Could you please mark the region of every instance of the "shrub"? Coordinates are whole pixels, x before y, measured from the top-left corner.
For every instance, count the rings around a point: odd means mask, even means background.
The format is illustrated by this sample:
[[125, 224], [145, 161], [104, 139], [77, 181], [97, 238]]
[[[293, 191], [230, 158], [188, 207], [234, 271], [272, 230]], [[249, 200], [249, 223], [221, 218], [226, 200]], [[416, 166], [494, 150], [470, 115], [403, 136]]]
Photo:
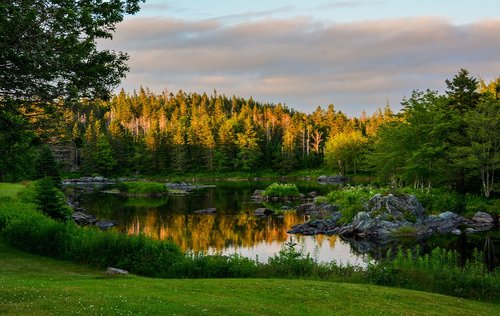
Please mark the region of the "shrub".
[[347, 186], [331, 192], [327, 195], [328, 200], [332, 203], [339, 205], [342, 213], [342, 216], [338, 223], [347, 223], [351, 222], [354, 217], [357, 213], [361, 211], [365, 211], [365, 203], [372, 197], [376, 194], [382, 191], [369, 186]]
[[369, 265], [366, 272], [367, 280], [376, 284], [401, 287], [422, 291], [435, 292], [455, 296], [500, 301], [500, 271], [489, 272], [484, 263], [482, 253], [475, 249], [473, 258], [461, 265], [462, 261], [457, 252], [438, 248], [433, 249], [430, 254], [421, 255], [418, 246], [416, 251], [399, 249], [395, 257], [388, 256], [387, 260]]
[[451, 211], [459, 213], [463, 212], [464, 206], [464, 202], [463, 197], [456, 193], [441, 189], [421, 190], [409, 188], [405, 188], [400, 191], [403, 193], [415, 195], [427, 212], [433, 214], [438, 214], [447, 211]]
[[298, 197], [300, 194], [295, 184], [291, 184], [273, 183], [266, 188], [264, 192], [264, 196], [273, 197], [282, 197], [280, 198], [289, 197]]

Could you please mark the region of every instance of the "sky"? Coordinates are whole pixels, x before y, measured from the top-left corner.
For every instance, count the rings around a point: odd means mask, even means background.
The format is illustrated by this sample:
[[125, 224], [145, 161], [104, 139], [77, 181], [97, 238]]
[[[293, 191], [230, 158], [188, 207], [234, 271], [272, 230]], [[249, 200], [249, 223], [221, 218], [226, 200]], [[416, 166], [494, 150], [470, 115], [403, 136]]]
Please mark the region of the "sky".
[[415, 89], [446, 91], [445, 79], [451, 79], [463, 67], [473, 76], [488, 81], [500, 76], [500, 0], [369, 0], [333, 1], [319, 0], [297, 1], [266, 0], [238, 1], [233, 0], [203, 1], [188, 0], [178, 1], [147, 0], [138, 14], [126, 17], [118, 26], [113, 40], [99, 43], [102, 48], [127, 52], [130, 56], [129, 65], [131, 69], [118, 89], [124, 88], [129, 93], [143, 85], [155, 93], [184, 91], [211, 94], [215, 90], [220, 94], [248, 98], [267, 103], [284, 104], [291, 108], [309, 113], [319, 106], [326, 108], [329, 104], [351, 116], [359, 116], [363, 110], [370, 114], [388, 104], [396, 112], [401, 109], [400, 102]]

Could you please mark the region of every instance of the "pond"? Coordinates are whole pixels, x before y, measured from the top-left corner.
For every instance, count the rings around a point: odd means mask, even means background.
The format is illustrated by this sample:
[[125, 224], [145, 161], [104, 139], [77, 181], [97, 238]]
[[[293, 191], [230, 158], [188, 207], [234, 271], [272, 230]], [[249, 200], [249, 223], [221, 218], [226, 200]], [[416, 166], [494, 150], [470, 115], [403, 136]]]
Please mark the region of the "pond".
[[[366, 245], [363, 241], [345, 240], [338, 236], [303, 236], [286, 234], [293, 225], [302, 223], [308, 220], [307, 216], [294, 213], [285, 213], [281, 215], [263, 216], [254, 216], [254, 210], [263, 206], [279, 210], [284, 204], [263, 202], [259, 203], [252, 200], [251, 196], [256, 189], [265, 189], [272, 181], [245, 181], [237, 182], [221, 181], [203, 183], [216, 185], [209, 188], [197, 189], [186, 195], [171, 195], [161, 198], [129, 197], [101, 192], [106, 188], [96, 188], [76, 197], [87, 212], [101, 219], [110, 219], [118, 222], [117, 229], [129, 234], [144, 234], [157, 239], [171, 239], [185, 251], [211, 253], [218, 253], [226, 255], [237, 254], [263, 262], [267, 262], [268, 258], [279, 252], [287, 241], [293, 240], [298, 248], [309, 254], [319, 262], [328, 262], [335, 261], [340, 264], [349, 264], [362, 267], [367, 265], [369, 258], [382, 258], [391, 245]], [[467, 238], [447, 235], [419, 243], [423, 251], [430, 251], [433, 247], [438, 246], [454, 249], [469, 255], [475, 246], [480, 249], [485, 237], [477, 236]], [[295, 181], [300, 192], [305, 194], [314, 191], [321, 196], [336, 188], [332, 185], [326, 186], [314, 181]], [[213, 207], [217, 210], [216, 214], [195, 214], [194, 211]], [[418, 243], [412, 239], [399, 240], [397, 243], [412, 247]], [[494, 234], [494, 242], [497, 252], [500, 247], [498, 234]], [[291, 203], [286, 205], [295, 206]]]

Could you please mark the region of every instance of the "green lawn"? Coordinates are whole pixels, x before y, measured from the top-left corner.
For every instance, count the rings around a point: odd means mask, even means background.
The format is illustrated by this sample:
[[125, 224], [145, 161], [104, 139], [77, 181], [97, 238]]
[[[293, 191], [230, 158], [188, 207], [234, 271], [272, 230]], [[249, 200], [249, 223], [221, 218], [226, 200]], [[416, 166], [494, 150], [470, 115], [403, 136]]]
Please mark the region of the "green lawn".
[[347, 315], [372, 314], [397, 315], [500, 315], [500, 305], [480, 302], [421, 292], [368, 285], [299, 280], [257, 279], [209, 279], [185, 280], [154, 279], [135, 276], [117, 277], [108, 277], [101, 271], [61, 261], [29, 254], [13, 249], [0, 240], [0, 314], [15, 315], [67, 315], [71, 314], [94, 315], [137, 315], [141, 314], [158, 315], [280, 315]]
[[25, 186], [25, 185], [17, 183], [6, 183], [0, 182], [0, 198], [12, 198], [16, 197], [19, 192], [26, 187]]

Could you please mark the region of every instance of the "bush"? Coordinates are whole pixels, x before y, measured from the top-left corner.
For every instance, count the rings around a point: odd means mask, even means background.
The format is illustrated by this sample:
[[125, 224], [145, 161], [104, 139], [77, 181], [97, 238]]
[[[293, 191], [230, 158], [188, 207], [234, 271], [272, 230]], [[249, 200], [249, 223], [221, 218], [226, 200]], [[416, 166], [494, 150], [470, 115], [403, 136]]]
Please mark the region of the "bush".
[[496, 301], [500, 301], [500, 270], [489, 272], [484, 262], [482, 253], [475, 249], [473, 258], [461, 265], [462, 261], [457, 252], [438, 248], [433, 249], [430, 254], [421, 255], [418, 248], [414, 251], [399, 249], [395, 257], [388, 256], [386, 260], [378, 263], [368, 265], [366, 276], [368, 281], [376, 284], [401, 287], [417, 290], [470, 298]]
[[479, 211], [485, 212], [496, 215], [500, 215], [500, 199], [488, 199], [482, 196], [470, 195], [466, 195], [465, 200], [465, 215], [472, 216]]
[[273, 183], [266, 188], [264, 192], [264, 196], [273, 197], [278, 197], [282, 198], [287, 197], [298, 197], [300, 194], [295, 184], [291, 184]]
[[327, 196], [328, 200], [332, 203], [339, 205], [342, 213], [342, 217], [340, 218], [339, 223], [347, 223], [351, 222], [356, 214], [361, 211], [365, 211], [365, 203], [372, 197], [376, 194], [383, 192], [379, 189], [376, 189], [372, 187], [368, 186], [347, 186], [331, 192]]
[[402, 193], [415, 195], [427, 212], [431, 214], [437, 214], [448, 211], [452, 211], [458, 213], [462, 213], [464, 209], [464, 202], [463, 197], [456, 193], [441, 189], [421, 190], [409, 188], [405, 188], [401, 190], [401, 194]]

